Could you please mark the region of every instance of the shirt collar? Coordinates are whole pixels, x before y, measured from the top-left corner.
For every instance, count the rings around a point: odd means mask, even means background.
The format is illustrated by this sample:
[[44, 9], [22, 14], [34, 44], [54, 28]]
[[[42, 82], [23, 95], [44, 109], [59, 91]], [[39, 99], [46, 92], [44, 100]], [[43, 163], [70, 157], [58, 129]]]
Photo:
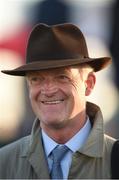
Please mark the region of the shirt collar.
[[[73, 136], [65, 145], [73, 152], [75, 152], [84, 144], [88, 137], [91, 129], [91, 124], [88, 117], [87, 116], [87, 120], [85, 124], [76, 135]], [[47, 156], [48, 157], [51, 152], [58, 144], [59, 143], [57, 143], [46, 134], [43, 130], [42, 128], [42, 135], [45, 151], [45, 152]]]
[[79, 133], [75, 133], [77, 134], [73, 136], [66, 144], [67, 147], [74, 152], [78, 151], [77, 150], [81, 148], [87, 139], [91, 130], [91, 124], [89, 120], [89, 117], [87, 117], [87, 120], [83, 127], [80, 129], [81, 130], [77, 132]]
[[46, 134], [42, 128], [42, 132], [41, 130], [42, 134], [42, 135], [44, 146], [45, 151], [47, 158], [49, 155], [52, 151], [58, 144], [59, 143], [57, 143]]

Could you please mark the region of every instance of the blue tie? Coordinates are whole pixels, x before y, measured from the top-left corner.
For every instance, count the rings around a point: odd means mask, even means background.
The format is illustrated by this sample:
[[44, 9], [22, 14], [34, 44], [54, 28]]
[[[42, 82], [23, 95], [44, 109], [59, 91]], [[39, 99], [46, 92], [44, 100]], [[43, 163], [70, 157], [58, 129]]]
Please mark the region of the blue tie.
[[60, 146], [59, 145], [57, 146], [56, 147], [52, 152], [53, 159], [53, 163], [51, 173], [51, 179], [63, 179], [63, 175], [60, 162], [61, 162], [61, 161], [65, 155], [68, 151], [69, 150], [67, 146], [64, 145]]

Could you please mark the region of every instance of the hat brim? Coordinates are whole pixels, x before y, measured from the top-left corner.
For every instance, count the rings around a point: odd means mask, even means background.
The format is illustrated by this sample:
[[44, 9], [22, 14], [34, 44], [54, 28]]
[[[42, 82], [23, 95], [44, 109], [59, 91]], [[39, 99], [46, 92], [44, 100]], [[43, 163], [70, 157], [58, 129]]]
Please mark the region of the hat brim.
[[64, 67], [75, 65], [78, 65], [86, 63], [90, 65], [94, 70], [95, 72], [99, 71], [103, 69], [111, 63], [111, 58], [109, 57], [104, 57], [100, 58], [91, 58], [75, 59], [70, 59], [66, 60], [68, 59], [60, 60], [51, 60], [35, 61], [36, 62], [26, 64], [12, 70], [4, 70], [0, 71], [2, 72], [9, 75], [20, 76], [25, 76], [27, 72], [32, 71], [37, 71], [49, 69]]

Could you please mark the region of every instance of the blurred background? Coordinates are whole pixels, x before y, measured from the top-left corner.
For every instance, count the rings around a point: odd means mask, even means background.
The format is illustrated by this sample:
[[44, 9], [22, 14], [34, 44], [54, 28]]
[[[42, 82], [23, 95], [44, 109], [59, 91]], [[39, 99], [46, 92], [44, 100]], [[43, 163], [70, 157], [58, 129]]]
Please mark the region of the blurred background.
[[[28, 36], [33, 26], [38, 23], [45, 23], [49, 25], [52, 25], [66, 22], [75, 24], [81, 28], [86, 38], [90, 57], [111, 56], [113, 62], [110, 67], [97, 73], [97, 84], [91, 96], [87, 100], [91, 101], [99, 105], [102, 110], [104, 118], [105, 132], [115, 138], [119, 138], [119, 78], [118, 74], [119, 64], [119, 10], [118, 12], [119, 4], [119, 0], [1, 0], [0, 3], [0, 70], [5, 69], [12, 69], [25, 63], [25, 53]], [[28, 91], [25, 80], [23, 77], [8, 76], [0, 72], [0, 147], [30, 133], [35, 116], [32, 111], [29, 100]]]

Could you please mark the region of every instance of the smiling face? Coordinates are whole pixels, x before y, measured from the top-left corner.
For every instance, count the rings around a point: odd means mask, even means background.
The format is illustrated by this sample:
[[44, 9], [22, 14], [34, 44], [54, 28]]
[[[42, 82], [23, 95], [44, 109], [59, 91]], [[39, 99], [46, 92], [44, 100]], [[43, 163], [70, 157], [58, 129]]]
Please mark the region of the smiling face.
[[40, 120], [42, 129], [46, 127], [45, 126], [52, 128], [60, 128], [73, 125], [71, 124], [73, 123], [79, 123], [81, 115], [81, 114], [85, 114], [85, 107], [86, 97], [85, 99], [86, 93], [86, 87], [88, 83], [87, 84], [87, 79], [85, 80], [83, 79], [82, 74], [83, 73], [79, 73], [79, 68], [69, 67], [67, 68], [60, 68], [48, 70], [44, 70], [35, 72], [31, 72], [27, 74], [27, 78], [29, 89], [29, 93], [32, 106], [33, 109], [35, 113]]

